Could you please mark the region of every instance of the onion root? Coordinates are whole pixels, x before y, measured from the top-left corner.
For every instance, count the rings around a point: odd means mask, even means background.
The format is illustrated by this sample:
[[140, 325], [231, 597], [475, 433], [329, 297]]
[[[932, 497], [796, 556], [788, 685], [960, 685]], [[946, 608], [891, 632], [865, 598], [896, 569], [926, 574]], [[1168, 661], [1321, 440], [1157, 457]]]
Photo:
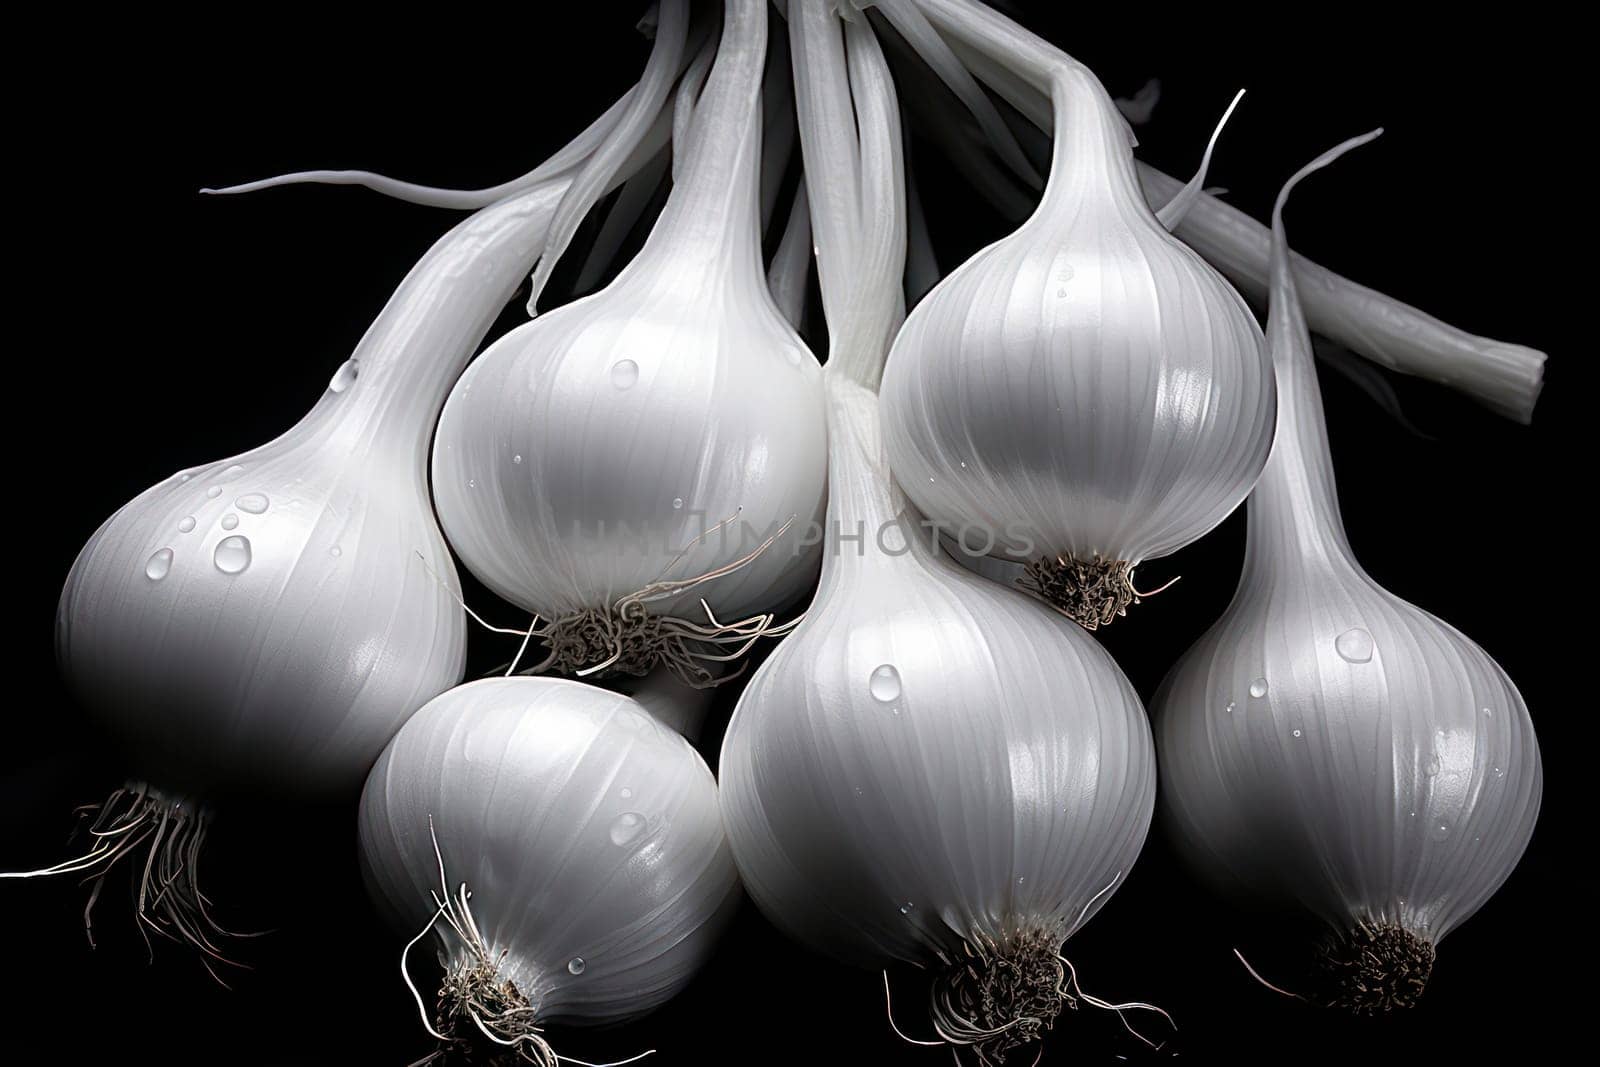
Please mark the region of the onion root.
[[1429, 941], [1398, 925], [1385, 922], [1362, 922], [1351, 931], [1331, 935], [1318, 947], [1317, 962], [1323, 1002], [1331, 1007], [1342, 1008], [1358, 1015], [1374, 1016], [1415, 1006], [1425, 990], [1435, 959], [1435, 948]]
[[1097, 555], [1087, 560], [1080, 560], [1067, 554], [1054, 557], [1045, 556], [1026, 564], [1023, 575], [1017, 578], [1017, 585], [1090, 631], [1109, 624], [1117, 617], [1126, 615], [1127, 608], [1141, 599], [1131, 582], [1132, 565], [1129, 561], [1104, 559]]
[[121, 864], [136, 865], [139, 872], [134, 888], [135, 915], [148, 946], [148, 931], [198, 950], [203, 965], [220, 984], [227, 985], [212, 966], [213, 961], [239, 967], [244, 965], [224, 955], [220, 946], [230, 939], [253, 936], [227, 930], [217, 923], [208, 910], [210, 901], [198, 886], [198, 860], [211, 823], [208, 809], [183, 797], [174, 798], [141, 781], [116, 789], [105, 802], [77, 809], [84, 820], [93, 817], [87, 831], [93, 843], [86, 853], [53, 866], [25, 872], [2, 872], [0, 878], [29, 878], [82, 873], [91, 889], [83, 914], [86, 935], [93, 948], [92, 914], [108, 875]]

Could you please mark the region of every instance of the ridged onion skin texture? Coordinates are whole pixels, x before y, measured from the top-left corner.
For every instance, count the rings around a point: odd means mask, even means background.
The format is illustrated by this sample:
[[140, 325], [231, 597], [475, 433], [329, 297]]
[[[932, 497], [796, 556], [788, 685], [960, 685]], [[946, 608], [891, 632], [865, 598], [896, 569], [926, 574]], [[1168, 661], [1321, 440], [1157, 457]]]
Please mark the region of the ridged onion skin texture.
[[[696, 601], [706, 595], [721, 616], [735, 618], [792, 602], [815, 577], [817, 549], [796, 550], [802, 530], [819, 516], [825, 489], [825, 425], [821, 406], [820, 367], [764, 296], [752, 290], [736, 301], [727, 290], [743, 284], [712, 271], [652, 272], [637, 262], [606, 291], [547, 313], [501, 339], [468, 368], [447, 403], [439, 425], [433, 467], [438, 510], [447, 535], [469, 569], [496, 593], [523, 608], [553, 617], [605, 606], [664, 578], [692, 578], [741, 558], [791, 518], [797, 524], [783, 542], [731, 574], [651, 606], [660, 613], [701, 617]], [[706, 537], [673, 560], [697, 535], [734, 516], [736, 523]]]
[[[360, 849], [370, 889], [400, 931], [409, 937], [421, 930], [437, 910], [430, 894], [441, 891], [435, 836], [451, 894], [465, 882], [474, 919], [501, 974], [534, 1006], [539, 1023], [598, 1024], [636, 1017], [662, 1004], [684, 986], [708, 956], [739, 900], [738, 881], [720, 820], [716, 784], [704, 762], [687, 742], [626, 697], [570, 680], [509, 677], [472, 682], [441, 695], [409, 719], [383, 754], [367, 782], [360, 809]], [[460, 941], [442, 923], [435, 927], [445, 967], [464, 962]]]
[[[880, 453], [873, 393], [832, 378], [830, 532], [822, 585], [805, 620], [754, 674], [739, 702], [724, 740], [720, 768], [725, 823], [744, 883], [763, 912], [791, 937], [842, 960], [878, 968], [899, 960], [931, 967], [986, 939], [1000, 942], [1021, 930], [1051, 930], [1065, 938], [1129, 871], [1143, 843], [1154, 806], [1154, 751], [1139, 698], [1110, 657], [1080, 628], [1021, 594], [1004, 589], [930, 553], [921, 530], [909, 542], [888, 536], [889, 553], [875, 548], [873, 531], [895, 515]], [[851, 531], [865, 522], [866, 544], [841, 543], [831, 527]]]
[[[1342, 527], [1310, 341], [1287, 264], [1281, 221], [1275, 217], [1271, 313], [1268, 329], [1282, 400], [1274, 452], [1249, 504], [1248, 547], [1242, 580], [1227, 612], [1172, 670], [1155, 699], [1164, 806], [1174, 837], [1200, 871], [1220, 881], [1303, 907], [1349, 938], [1361, 928], [1396, 928], [1430, 947], [1474, 913], [1508, 877], [1532, 835], [1543, 787], [1539, 751], [1527, 709], [1509, 678], [1481, 648], [1448, 624], [1385, 591], [1357, 564]], [[1332, 151], [1295, 176], [1300, 178], [1371, 134]]]
[[409, 713], [462, 678], [465, 660], [465, 620], [452, 592], [457, 582], [452, 562], [432, 515], [425, 482], [425, 435], [414, 407], [433, 409], [420, 389], [395, 404], [385, 400], [387, 368], [358, 376], [347, 364], [311, 413], [292, 430], [266, 445], [227, 460], [183, 471], [146, 490], [107, 520], [78, 555], [61, 596], [56, 628], [58, 660], [71, 692], [129, 746], [136, 770], [175, 790], [258, 786], [309, 793], [357, 788], [377, 755]]
[[1354, 566], [1315, 557], [1293, 563], [1294, 544], [1254, 549], [1253, 556], [1276, 552], [1272, 568], [1253, 567], [1226, 614], [1175, 667], [1155, 700], [1165, 814], [1177, 843], [1202, 873], [1303, 906], [1343, 932], [1355, 921], [1390, 923], [1436, 942], [1481, 907], [1511, 872], [1531, 837], [1542, 790], [1539, 754], [1526, 706], [1505, 673], [1472, 641], [1441, 620], [1387, 593]]
[[1210, 531], [1244, 499], [1266, 460], [1273, 425], [1274, 389], [1258, 326], [1242, 299], [1219, 274], [1159, 225], [1138, 188], [1126, 131], [1092, 75], [1067, 73], [1057, 79], [1055, 157], [1042, 203], [1021, 229], [979, 252], [946, 278], [911, 312], [890, 353], [882, 385], [886, 445], [896, 478], [920, 511], [972, 548], [1025, 563], [1045, 556], [1137, 562], [1171, 553]]

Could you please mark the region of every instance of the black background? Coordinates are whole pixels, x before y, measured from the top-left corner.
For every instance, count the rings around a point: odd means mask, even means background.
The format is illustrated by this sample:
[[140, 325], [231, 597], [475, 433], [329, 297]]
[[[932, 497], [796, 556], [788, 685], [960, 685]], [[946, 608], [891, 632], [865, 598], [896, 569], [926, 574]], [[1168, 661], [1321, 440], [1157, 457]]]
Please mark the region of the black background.
[[[1408, 1017], [1363, 1023], [1278, 999], [1249, 980], [1229, 953], [1238, 944], [1270, 970], [1295, 960], [1280, 932], [1211, 898], [1174, 862], [1158, 825], [1128, 884], [1068, 947], [1088, 990], [1167, 1007], [1180, 1031], [1153, 1055], [1102, 1012], [1081, 1012], [1058, 1023], [1043, 1063], [1142, 1061], [1450, 1060], [1506, 1044], [1532, 1054], [1566, 1030], [1559, 1004], [1576, 916], [1589, 896], [1568, 856], [1593, 833], [1563, 803], [1587, 767], [1588, 704], [1569, 691], [1558, 637], [1583, 585], [1562, 567], [1574, 497], [1591, 487], [1590, 452], [1567, 447], [1583, 390], [1573, 309], [1586, 266], [1587, 184], [1570, 145], [1561, 27], [1492, 23], [1406, 28], [1356, 19], [1297, 29], [1228, 15], [1176, 21], [1144, 10], [1072, 20], [1041, 3], [1026, 21], [1094, 67], [1114, 93], [1161, 76], [1165, 94], [1141, 137], [1143, 158], [1185, 176], [1235, 88], [1251, 89], [1223, 141], [1210, 179], [1259, 218], [1287, 174], [1332, 143], [1380, 124], [1389, 132], [1304, 187], [1290, 214], [1298, 250], [1470, 330], [1535, 346], [1555, 355], [1533, 426], [1517, 426], [1427, 383], [1393, 378], [1417, 437], [1334, 373], [1322, 375], [1346, 521], [1359, 556], [1380, 583], [1472, 634], [1517, 681], [1540, 730], [1547, 780], [1544, 814], [1528, 854], [1500, 894], [1444, 944], [1428, 996]], [[228, 199], [201, 199], [195, 189], [306, 167], [365, 167], [442, 185], [489, 185], [526, 170], [566, 140], [633, 81], [647, 53], [627, 5], [556, 5], [535, 24], [493, 24], [442, 11], [414, 26], [389, 13], [398, 42], [272, 9], [185, 25], [96, 21], [51, 38], [51, 73], [19, 101], [11, 136], [34, 170], [12, 175], [12, 313], [13, 489], [9, 496], [12, 702], [0, 763], [0, 868], [35, 867], [64, 858], [73, 805], [100, 799], [127, 771], [60, 690], [52, 664], [50, 618], [71, 558], [106, 514], [176, 468], [237, 453], [278, 433], [309, 407], [408, 268], [457, 216], [349, 189], [309, 187]], [[82, 892], [69, 881], [0, 884], [6, 920], [0, 1059], [21, 1063], [407, 1064], [430, 1048], [395, 970], [400, 938], [376, 923], [356, 875], [352, 803], [310, 809], [230, 810], [218, 823], [205, 875], [223, 916], [238, 927], [274, 927], [223, 991], [177, 947], [158, 942], [151, 962], [117, 891], [102, 898], [95, 952], [82, 937]], [[557, 1034], [572, 1054], [602, 1060], [657, 1047], [661, 1063], [942, 1063], [946, 1053], [900, 1045], [885, 1025], [878, 975], [838, 968], [788, 944], [747, 905], [716, 959], [681, 997], [649, 1019], [613, 1032]], [[1146, 700], [1170, 664], [1227, 604], [1242, 553], [1242, 512], [1201, 543], [1142, 572], [1150, 585], [1181, 572], [1184, 581], [1103, 636]], [[1006, 229], [945, 164], [920, 150], [918, 171], [945, 269]], [[472, 670], [504, 660], [498, 640], [475, 632]], [[469, 598], [498, 622], [517, 617], [469, 582]], [[704, 740], [714, 766], [726, 698]]]

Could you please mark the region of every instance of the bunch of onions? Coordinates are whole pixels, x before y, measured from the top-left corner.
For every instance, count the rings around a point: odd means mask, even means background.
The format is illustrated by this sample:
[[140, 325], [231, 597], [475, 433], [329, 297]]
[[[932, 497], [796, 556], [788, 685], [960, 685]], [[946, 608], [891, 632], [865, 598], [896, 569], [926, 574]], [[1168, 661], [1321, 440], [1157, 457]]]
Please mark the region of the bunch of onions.
[[[883, 382], [885, 436], [892, 468], [908, 496], [927, 517], [970, 549], [1026, 564], [1025, 586], [1088, 629], [1109, 623], [1138, 597], [1131, 574], [1140, 561], [1170, 554], [1211, 530], [1245, 498], [1267, 458], [1274, 407], [1273, 383], [1254, 318], [1238, 293], [1195, 253], [1171, 235], [1147, 205], [1138, 183], [1127, 128], [1095, 76], [1063, 54], [1043, 54], [1055, 116], [1054, 160], [1043, 198], [1027, 224], [958, 267], [916, 307], [895, 341]], [[1031, 43], [977, 5], [951, 0], [927, 5], [949, 9], [954, 26], [980, 46], [1013, 53]]]
[[554, 1067], [559, 1058], [543, 1034], [548, 1023], [591, 1026], [634, 1019], [663, 1003], [684, 986], [707, 957], [739, 900], [738, 883], [724, 834], [712, 774], [688, 742], [629, 697], [563, 678], [503, 678], [475, 681], [439, 696], [406, 722], [374, 767], [360, 803], [360, 849], [369, 889], [396, 928], [415, 935], [406, 951], [432, 932], [444, 972], [433, 1020], [418, 995], [425, 1026], [442, 1042], [439, 1054], [508, 1053], [523, 1061]]
[[469, 569], [497, 594], [539, 616], [548, 654], [535, 668], [585, 675], [642, 674], [663, 663], [693, 685], [710, 685], [729, 676], [724, 665], [774, 627], [774, 613], [795, 600], [815, 578], [819, 544], [803, 533], [821, 514], [825, 484], [825, 434], [819, 366], [772, 300], [761, 265], [759, 209], [760, 95], [767, 18], [763, 0], [731, 0], [713, 66], [695, 103], [672, 193], [640, 253], [606, 289], [532, 320], [495, 343], [463, 374], [442, 413], [433, 460], [434, 490], [445, 533]]
[[905, 221], [896, 101], [874, 34], [862, 21], [841, 25], [825, 0], [791, 1], [788, 8], [807, 167], [833, 177], [835, 210], [812, 209], [832, 343], [827, 378], [831, 483], [821, 586], [806, 617], [752, 676], [731, 719], [720, 760], [723, 815], [743, 883], [766, 916], [798, 941], [842, 960], [879, 969], [906, 962], [935, 972], [929, 1012], [939, 1043], [972, 1050], [985, 1063], [1041, 1037], [1060, 1009], [1081, 996], [1061, 946], [1105, 901], [1127, 874], [1143, 842], [1154, 803], [1154, 753], [1140, 701], [1112, 660], [1076, 625], [1028, 598], [970, 574], [927, 545], [890, 480], [882, 449], [874, 385], [899, 316], [899, 284], [905, 253]]
[[[1200, 192], [1209, 157], [1186, 185], [1134, 162], [1130, 129], [1091, 71], [974, 0], [787, 0], [788, 53], [769, 46], [766, 0], [724, 0], [719, 34], [683, 0], [661, 0], [645, 23], [655, 40], [640, 82], [567, 147], [526, 176], [483, 191], [435, 190], [363, 172], [302, 172], [224, 192], [306, 181], [360, 184], [422, 204], [479, 209], [427, 252], [302, 421], [261, 448], [169, 477], [107, 519], [76, 560], [59, 603], [57, 652], [71, 690], [126, 743], [135, 777], [99, 809], [87, 854], [29, 875], [105, 872], [136, 858], [140, 919], [220, 960], [222, 937], [196, 876], [212, 798], [226, 791], [338, 793], [362, 782], [358, 847], [371, 896], [407, 942], [400, 965], [439, 1058], [560, 1064], [546, 1029], [634, 1020], [677, 993], [707, 959], [745, 887], [771, 921], [803, 944], [853, 965], [927, 973], [926, 1040], [989, 1067], [1044, 1036], [1064, 1007], [1139, 1008], [1084, 994], [1064, 946], [1126, 880], [1152, 820], [1158, 753], [1169, 825], [1196, 868], [1227, 886], [1302, 908], [1328, 926], [1303, 997], [1369, 1014], [1416, 1001], [1443, 936], [1480, 907], [1512, 871], [1532, 832], [1542, 787], [1538, 748], [1521, 697], [1492, 659], [1453, 628], [1383, 591], [1358, 566], [1341, 527], [1307, 331], [1313, 329], [1386, 366], [1454, 384], [1501, 412], [1525, 420], [1538, 392], [1543, 355], [1465, 334], [1288, 253], [1280, 214], [1291, 187], [1353, 141], [1291, 178], [1266, 230]], [[902, 151], [899, 100], [879, 38], [885, 26], [997, 150], [970, 173], [1039, 186], [1024, 124], [1009, 124], [983, 86], [1055, 139], [1040, 202], [1021, 226], [941, 280]], [[1139, 600], [1134, 568], [1192, 544], [1250, 496], [1246, 570], [1228, 612], [1173, 670], [1158, 695], [1156, 742], [1132, 685], [1090, 635]], [[466, 629], [450, 548], [492, 591], [536, 617], [520, 636], [546, 647], [531, 669], [593, 679], [504, 677], [462, 685]], [[622, 185], [580, 276], [580, 290], [607, 269], [663, 184], [671, 188], [637, 255], [600, 291], [534, 317], [467, 362], [530, 269], [530, 315], [585, 217]], [[742, 692], [721, 746], [719, 787], [692, 745], [709, 698], [759, 638], [788, 634]], [[769, 270], [761, 249], [797, 131], [805, 164]], [[830, 346], [825, 370], [799, 336], [814, 257]], [[430, 999], [412, 978], [411, 952], [430, 938], [444, 977]], [[1271, 305], [1267, 337], [1230, 281]], [[970, 148], [973, 132], [939, 113], [943, 142]], [[778, 623], [821, 569], [805, 619]]]
[[1543, 784], [1538, 747], [1525, 705], [1509, 678], [1485, 652], [1456, 629], [1380, 588], [1358, 565], [1341, 524], [1309, 338], [1290, 266], [1280, 212], [1298, 180], [1374, 135], [1349, 141], [1300, 170], [1281, 192], [1273, 216], [1271, 311], [1267, 334], [1281, 393], [1276, 442], [1264, 475], [1249, 501], [1248, 553], [1238, 590], [1226, 613], [1172, 670], [1155, 701], [1165, 812], [1176, 841], [1198, 869], [1223, 885], [1303, 908], [1327, 926], [1306, 998], [1368, 1014], [1411, 1005], [1423, 992], [1441, 939], [1483, 905], [1513, 870], [1533, 831]]
[[[577, 166], [603, 142], [618, 118], [614, 108], [565, 150], [442, 238], [411, 271], [310, 412], [283, 435], [243, 454], [180, 471], [140, 494], [104, 522], [78, 556], [62, 591], [56, 625], [58, 659], [70, 692], [124, 744], [135, 777], [98, 808], [89, 852], [54, 866], [3, 877], [80, 873], [98, 881], [120, 860], [133, 859], [141, 871], [136, 907], [150, 927], [218, 957], [223, 930], [213, 921], [199, 886], [196, 862], [211, 819], [209, 800], [218, 792], [334, 795], [357, 788], [375, 758], [410, 712], [463, 677], [466, 630], [453, 563], [433, 516], [427, 485], [428, 444], [445, 394], [529, 267]], [[619, 172], [625, 175], [660, 149], [666, 127], [647, 132]]]

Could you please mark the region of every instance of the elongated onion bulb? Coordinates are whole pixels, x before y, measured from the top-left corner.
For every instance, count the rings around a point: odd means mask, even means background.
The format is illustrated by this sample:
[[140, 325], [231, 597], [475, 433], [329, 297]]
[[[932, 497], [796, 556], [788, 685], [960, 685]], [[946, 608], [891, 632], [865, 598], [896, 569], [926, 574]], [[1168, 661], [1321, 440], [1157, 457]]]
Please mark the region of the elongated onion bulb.
[[[874, 394], [830, 374], [831, 497], [822, 585], [805, 619], [751, 678], [731, 721], [721, 755], [722, 802], [729, 838], [746, 887], [767, 917], [797, 940], [843, 960], [873, 967], [905, 962], [939, 970], [932, 1012], [940, 1037], [997, 1052], [1038, 1038], [1061, 1004], [1060, 947], [1127, 875], [1144, 840], [1154, 803], [1154, 752], [1140, 701], [1112, 659], [1079, 627], [1028, 598], [969, 573], [930, 551], [924, 530], [893, 525], [898, 508], [880, 455]], [[1006, 960], [1027, 971], [1025, 987], [1002, 992]], [[971, 998], [982, 989], [991, 995], [981, 1008]]]
[[[462, 1027], [456, 1036], [482, 1038], [469, 1014], [530, 1053], [541, 1047], [537, 1029], [549, 1022], [592, 1025], [631, 1019], [660, 1005], [683, 987], [705, 959], [738, 901], [738, 883], [719, 817], [716, 785], [708, 768], [687, 742], [627, 697], [563, 678], [509, 678], [476, 681], [440, 695], [405, 723], [371, 773], [360, 807], [360, 848], [371, 892], [398, 929], [410, 936], [431, 927], [447, 974], [441, 1009]], [[435, 896], [454, 899], [454, 920], [469, 914], [476, 940], [465, 940], [439, 914]], [[509, 1015], [482, 1008], [497, 996]]]
[[921, 512], [968, 546], [1028, 566], [1025, 584], [1089, 628], [1108, 623], [1136, 598], [1128, 573], [1141, 561], [1169, 554], [1210, 531], [1244, 499], [1267, 458], [1274, 408], [1273, 382], [1253, 316], [1229, 283], [1160, 225], [1139, 190], [1125, 126], [1094, 76], [1064, 60], [1052, 85], [1057, 124], [1051, 176], [1039, 208], [1018, 231], [981, 251], [938, 285], [911, 313], [890, 354], [882, 386], [886, 443], [895, 477]]
[[139, 770], [176, 790], [204, 792], [217, 785], [261, 785], [308, 791], [354, 788], [407, 714], [462, 677], [466, 622], [454, 596], [456, 573], [430, 508], [425, 460], [434, 419], [454, 378], [518, 279], [566, 184], [557, 177], [462, 222], [419, 262], [308, 415], [281, 437], [243, 454], [180, 472], [150, 488], [115, 513], [90, 539], [68, 576], [57, 616], [57, 652], [66, 681], [84, 704], [128, 740]]
[[1542, 778], [1538, 747], [1526, 708], [1511, 680], [1481, 648], [1448, 624], [1381, 589], [1357, 564], [1342, 528], [1308, 333], [1287, 264], [1280, 209], [1296, 181], [1367, 137], [1350, 142], [1309, 165], [1286, 186], [1275, 209], [1272, 299], [1268, 331], [1282, 399], [1273, 456], [1249, 503], [1249, 541], [1244, 572], [1231, 607], [1171, 671], [1155, 701], [1165, 814], [1180, 845], [1200, 871], [1224, 883], [1297, 904], [1329, 924], [1315, 997], [1368, 1013], [1408, 1005], [1424, 990], [1438, 941], [1483, 905], [1510, 873], [1529, 841], [1539, 806]]
[[411, 271], [312, 410], [286, 434], [239, 456], [180, 472], [140, 494], [104, 523], [81, 552], [68, 576], [56, 618], [57, 655], [69, 689], [124, 742], [135, 780], [100, 806], [86, 854], [51, 867], [1, 877], [76, 873], [97, 881], [122, 860], [142, 869], [136, 900], [141, 919], [217, 960], [224, 931], [212, 918], [195, 872], [214, 792], [227, 791], [330, 793], [355, 788], [407, 714], [462, 677], [466, 630], [453, 565], [427, 499], [426, 460], [431, 429], [447, 390], [530, 264], [568, 180], [557, 173], [475, 214], [443, 237]]
[[817, 545], [802, 545], [802, 530], [820, 516], [825, 480], [825, 436], [819, 366], [773, 303], [761, 268], [758, 218], [759, 94], [765, 27], [763, 2], [730, 2], [722, 44], [695, 111], [691, 142], [669, 201], [642, 251], [605, 290], [541, 316], [497, 341], [462, 377], [442, 414], [432, 468], [441, 522], [463, 561], [491, 590], [546, 620], [547, 665], [573, 673], [597, 668], [639, 674], [664, 661], [694, 683], [711, 681], [719, 657], [742, 647], [767, 614], [793, 601], [815, 577]]

